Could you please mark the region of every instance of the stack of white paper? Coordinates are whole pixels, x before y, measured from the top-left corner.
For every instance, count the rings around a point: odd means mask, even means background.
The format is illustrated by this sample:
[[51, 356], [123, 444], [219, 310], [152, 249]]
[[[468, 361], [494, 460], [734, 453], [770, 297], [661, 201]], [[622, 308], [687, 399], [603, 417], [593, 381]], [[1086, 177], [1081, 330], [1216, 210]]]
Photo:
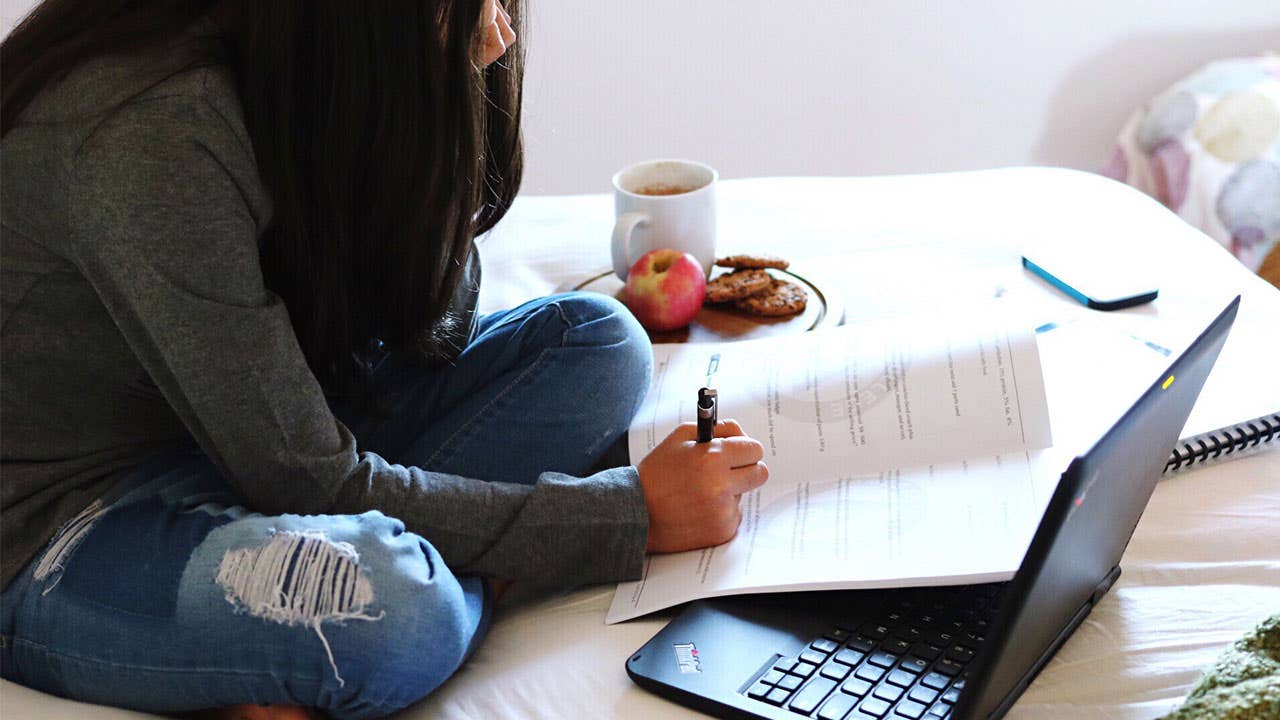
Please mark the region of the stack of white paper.
[[1034, 334], [1002, 324], [964, 319], [904, 320], [900, 318], [807, 334], [731, 343], [655, 346], [654, 383], [629, 432], [632, 459], [642, 458], [680, 422], [693, 420], [697, 389], [705, 385], [718, 389], [720, 419], [733, 418], [764, 445], [771, 481], [742, 498], [743, 522], [734, 540], [712, 549], [649, 557], [642, 580], [620, 584], [607, 617], [611, 624], [700, 597], [767, 591], [889, 587], [997, 581], [1013, 576], [1066, 459], [1042, 449], [1052, 445], [1043, 381]]

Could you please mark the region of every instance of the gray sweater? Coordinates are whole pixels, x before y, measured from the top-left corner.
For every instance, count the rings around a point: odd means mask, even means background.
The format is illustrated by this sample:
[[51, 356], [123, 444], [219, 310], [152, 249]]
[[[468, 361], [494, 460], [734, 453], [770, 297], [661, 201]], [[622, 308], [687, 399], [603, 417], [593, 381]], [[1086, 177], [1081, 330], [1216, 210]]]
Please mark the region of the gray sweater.
[[4, 586], [42, 549], [57, 529], [154, 450], [194, 438], [249, 508], [269, 514], [356, 513], [378, 508], [433, 543], [453, 571], [566, 585], [633, 579], [642, 567], [648, 520], [635, 468], [619, 468], [581, 479], [547, 472], [533, 486], [475, 480], [396, 465], [358, 448], [351, 432], [334, 418], [302, 355], [281, 299], [263, 287], [257, 241], [271, 216], [271, 203], [260, 181], [234, 84], [226, 69], [215, 66], [171, 74], [182, 53], [106, 58], [87, 63], [39, 96], [0, 144], [0, 423], [0, 543]]

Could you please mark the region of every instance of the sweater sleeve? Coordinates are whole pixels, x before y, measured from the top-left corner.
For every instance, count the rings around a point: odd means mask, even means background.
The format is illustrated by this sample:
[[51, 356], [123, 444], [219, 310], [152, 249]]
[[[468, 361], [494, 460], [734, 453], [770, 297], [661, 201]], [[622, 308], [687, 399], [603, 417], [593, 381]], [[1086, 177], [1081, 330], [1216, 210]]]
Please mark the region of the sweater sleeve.
[[347, 514], [375, 510], [397, 517], [433, 544], [453, 571], [565, 585], [610, 581], [638, 577], [643, 561], [647, 516], [635, 468], [620, 468], [579, 479], [545, 472], [533, 486], [482, 481], [393, 464], [372, 453], [358, 451], [353, 434], [334, 417], [298, 345], [283, 301], [265, 287], [258, 259], [258, 230], [268, 210], [247, 139], [215, 106], [201, 96], [175, 95], [137, 99], [114, 112], [86, 139], [75, 158], [70, 201], [70, 256], [93, 287], [134, 353], [197, 442], [251, 509], [266, 513]]

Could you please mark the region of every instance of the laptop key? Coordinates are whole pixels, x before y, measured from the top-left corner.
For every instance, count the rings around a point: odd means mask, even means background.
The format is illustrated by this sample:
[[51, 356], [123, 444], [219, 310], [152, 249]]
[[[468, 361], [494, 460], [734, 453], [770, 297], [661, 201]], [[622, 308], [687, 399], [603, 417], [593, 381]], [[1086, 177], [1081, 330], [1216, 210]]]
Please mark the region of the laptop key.
[[880, 667], [888, 668], [893, 666], [897, 661], [896, 657], [887, 653], [877, 651], [868, 658], [867, 662]]
[[911, 656], [901, 662], [899, 667], [903, 670], [918, 675], [928, 669], [930, 661], [919, 657]]
[[932, 632], [926, 635], [926, 640], [929, 644], [944, 648], [950, 646], [956, 638], [949, 632]]
[[792, 711], [804, 714], [811, 714], [836, 685], [835, 681], [826, 678], [818, 677], [806, 684], [795, 697], [788, 706]]
[[842, 692], [858, 697], [866, 695], [873, 687], [872, 683], [856, 678], [850, 678], [841, 687]]
[[885, 669], [869, 664], [864, 664], [855, 671], [855, 677], [874, 683], [877, 682], [885, 675]]
[[953, 676], [957, 675], [964, 667], [960, 664], [947, 658], [943, 658], [934, 665], [933, 670], [944, 675]]
[[841, 693], [835, 693], [822, 707], [819, 711], [818, 716], [821, 720], [842, 720], [849, 712], [857, 701], [855, 697]]
[[842, 663], [851, 667], [857, 665], [865, 657], [864, 653], [854, 650], [845, 647], [835, 654], [833, 660], [838, 663]]
[[960, 664], [968, 663], [974, 657], [974, 652], [966, 647], [959, 645], [955, 645], [948, 650], [946, 657]]
[[813, 641], [810, 645], [811, 648], [825, 654], [829, 654], [835, 651], [839, 647], [839, 643], [825, 637]]
[[908, 694], [908, 698], [921, 704], [928, 705], [938, 698], [938, 691], [922, 686], [917, 686]]
[[922, 677], [921, 684], [929, 688], [937, 690], [942, 690], [946, 688], [951, 680], [946, 676], [935, 672], [931, 672]]
[[898, 705], [895, 709], [895, 714], [908, 718], [910, 720], [916, 720], [922, 717], [927, 708], [925, 705], [909, 700], [905, 700]]
[[823, 666], [820, 672], [821, 676], [830, 678], [837, 681], [842, 680], [849, 675], [852, 669], [850, 666], [835, 662]]
[[898, 638], [913, 644], [923, 641], [924, 637], [920, 630], [914, 627], [907, 627], [903, 628], [899, 628], [894, 631], [894, 635]]
[[869, 652], [875, 647], [875, 641], [862, 635], [856, 635], [847, 642], [849, 647], [862, 652]]
[[806, 678], [812, 675], [817, 666], [807, 662], [799, 662], [790, 672], [793, 674]]
[[803, 679], [794, 675], [786, 675], [777, 683], [777, 687], [779, 687], [789, 691], [793, 691], [803, 683]]
[[918, 643], [911, 652], [915, 655], [930, 661], [937, 659], [942, 652], [940, 648], [924, 643]]
[[791, 694], [790, 691], [780, 688], [773, 688], [764, 699], [764, 701], [774, 705], [782, 705]]
[[866, 698], [858, 708], [859, 711], [875, 717], [882, 717], [891, 707], [890, 703], [874, 698]]
[[806, 650], [800, 654], [799, 658], [801, 662], [807, 662], [815, 665], [821, 665], [826, 659], [827, 655], [813, 650]]
[[889, 634], [889, 629], [885, 626], [872, 623], [869, 623], [858, 629], [861, 635], [878, 641], [883, 639]]
[[909, 687], [915, 682], [917, 676], [898, 670], [894, 670], [887, 676], [886, 681], [904, 688]]
[[783, 658], [777, 661], [776, 661], [773, 667], [781, 672], [789, 672], [794, 668], [797, 663], [796, 659], [792, 658]]
[[942, 701], [949, 704], [953, 704], [959, 700], [960, 691], [953, 687], [945, 692], [942, 696]]
[[887, 683], [883, 683], [876, 688], [873, 694], [874, 697], [884, 700], [889, 703], [896, 702], [901, 696], [903, 692], [902, 688]]
[[895, 638], [886, 641], [881, 644], [881, 649], [885, 651], [898, 655], [905, 655], [911, 648], [911, 643], [900, 639]]
[[772, 685], [776, 685], [783, 677], [783, 673], [775, 668], [768, 671], [760, 678], [760, 682], [766, 683]]
[[851, 637], [851, 632], [842, 628], [835, 628], [824, 634], [824, 637], [837, 643], [843, 643]]
[[760, 681], [758, 681], [750, 687], [747, 692], [748, 697], [759, 700], [765, 698], [774, 688], [771, 686]]
[[929, 708], [925, 717], [931, 720], [935, 718], [944, 718], [949, 717], [950, 707], [941, 703], [938, 703]]

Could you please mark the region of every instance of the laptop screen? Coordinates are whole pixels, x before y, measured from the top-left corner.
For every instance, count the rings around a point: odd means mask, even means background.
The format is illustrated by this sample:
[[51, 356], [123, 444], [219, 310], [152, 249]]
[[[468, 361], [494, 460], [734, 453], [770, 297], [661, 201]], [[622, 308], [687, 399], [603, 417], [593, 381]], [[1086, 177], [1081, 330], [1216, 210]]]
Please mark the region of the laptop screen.
[[1005, 593], [1005, 605], [993, 624], [972, 674], [974, 681], [957, 706], [956, 718], [983, 717], [1002, 713], [1080, 621], [1114, 579], [1114, 571], [1206, 379], [1224, 343], [1240, 302], [1238, 296], [1093, 447], [1074, 461], [1062, 477], [1018, 571]]

